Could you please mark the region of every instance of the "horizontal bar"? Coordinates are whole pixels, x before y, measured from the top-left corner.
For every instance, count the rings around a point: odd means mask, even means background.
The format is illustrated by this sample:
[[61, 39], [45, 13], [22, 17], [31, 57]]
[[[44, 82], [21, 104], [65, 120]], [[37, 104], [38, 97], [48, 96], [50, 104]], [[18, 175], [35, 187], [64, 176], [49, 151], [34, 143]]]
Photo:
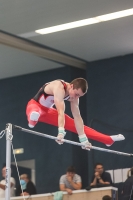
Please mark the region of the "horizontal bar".
[[[38, 132], [27, 129], [21, 127], [16, 125], [12, 125], [13, 129], [17, 129], [15, 130], [26, 132], [39, 136], [55, 140], [59, 139], [57, 137], [53, 136]], [[91, 149], [102, 151], [110, 153], [112, 153], [120, 155], [128, 156], [132, 157], [133, 155], [133, 154], [129, 153], [126, 153], [113, 150], [102, 148], [94, 146], [93, 145]], [[66, 143], [73, 144], [71, 145], [81, 146], [82, 148], [83, 144], [76, 142], [64, 139], [62, 141]]]

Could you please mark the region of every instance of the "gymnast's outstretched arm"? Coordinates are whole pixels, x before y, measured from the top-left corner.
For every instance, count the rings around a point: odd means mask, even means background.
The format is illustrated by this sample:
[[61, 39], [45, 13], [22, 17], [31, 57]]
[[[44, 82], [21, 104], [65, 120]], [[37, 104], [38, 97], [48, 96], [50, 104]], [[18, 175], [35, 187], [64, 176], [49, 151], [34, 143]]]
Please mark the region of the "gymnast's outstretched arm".
[[90, 149], [91, 147], [91, 143], [89, 143], [88, 138], [87, 138], [85, 133], [84, 132], [84, 125], [83, 120], [80, 114], [79, 105], [79, 98], [75, 99], [75, 100], [70, 102], [72, 114], [73, 114], [74, 121], [77, 132], [79, 137], [79, 141], [85, 145], [85, 148]]

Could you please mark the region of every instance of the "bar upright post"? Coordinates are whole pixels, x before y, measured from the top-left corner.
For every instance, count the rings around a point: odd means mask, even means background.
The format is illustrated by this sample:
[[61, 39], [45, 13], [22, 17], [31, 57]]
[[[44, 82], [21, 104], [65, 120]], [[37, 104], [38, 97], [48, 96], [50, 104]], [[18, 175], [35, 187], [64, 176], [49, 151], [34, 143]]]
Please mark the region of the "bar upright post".
[[5, 188], [6, 186], [5, 191], [5, 200], [10, 200], [10, 185], [11, 169], [10, 167], [11, 163], [11, 145], [13, 136], [12, 133], [12, 124], [8, 123], [7, 125], [6, 123], [6, 130], [5, 128], [6, 133], [5, 131], [6, 135], [6, 175], [5, 179], [6, 183]]

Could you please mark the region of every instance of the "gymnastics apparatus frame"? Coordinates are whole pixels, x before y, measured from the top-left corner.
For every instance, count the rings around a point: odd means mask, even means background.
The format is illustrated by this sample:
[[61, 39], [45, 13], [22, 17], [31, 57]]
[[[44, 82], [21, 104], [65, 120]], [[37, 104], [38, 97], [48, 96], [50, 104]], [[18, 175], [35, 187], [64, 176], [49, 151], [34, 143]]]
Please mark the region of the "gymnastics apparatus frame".
[[[57, 137], [56, 137], [42, 133], [38, 132], [23, 128], [19, 126], [9, 123], [7, 124], [6, 125], [5, 131], [6, 137], [6, 175], [5, 182], [6, 180], [5, 191], [5, 200], [10, 200], [10, 183], [11, 171], [10, 167], [11, 163], [11, 145], [13, 136], [12, 133], [13, 129], [17, 129], [16, 130], [25, 132], [33, 134], [39, 136], [55, 140], [57, 140]], [[126, 153], [112, 150], [98, 147], [94, 146], [93, 145], [91, 149], [102, 151], [109, 152], [107, 153], [112, 153], [120, 155], [128, 156], [133, 157], [133, 154], [129, 153]], [[83, 145], [83, 144], [76, 142], [64, 139], [62, 141], [66, 143], [73, 144], [71, 145], [76, 145], [82, 147]]]

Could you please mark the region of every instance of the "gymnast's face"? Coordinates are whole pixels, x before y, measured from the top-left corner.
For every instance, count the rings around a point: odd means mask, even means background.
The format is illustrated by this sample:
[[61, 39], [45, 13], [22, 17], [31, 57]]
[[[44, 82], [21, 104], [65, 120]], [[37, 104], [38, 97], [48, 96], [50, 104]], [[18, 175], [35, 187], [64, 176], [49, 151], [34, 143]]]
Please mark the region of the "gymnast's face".
[[72, 101], [79, 98], [80, 97], [84, 95], [84, 94], [81, 89], [82, 88], [75, 89], [73, 88], [73, 84], [70, 85], [69, 93], [70, 101]]

